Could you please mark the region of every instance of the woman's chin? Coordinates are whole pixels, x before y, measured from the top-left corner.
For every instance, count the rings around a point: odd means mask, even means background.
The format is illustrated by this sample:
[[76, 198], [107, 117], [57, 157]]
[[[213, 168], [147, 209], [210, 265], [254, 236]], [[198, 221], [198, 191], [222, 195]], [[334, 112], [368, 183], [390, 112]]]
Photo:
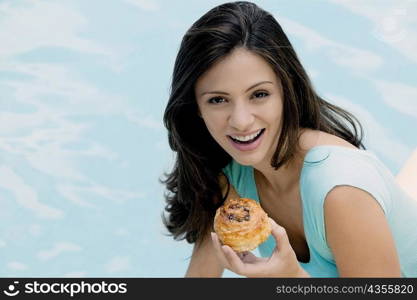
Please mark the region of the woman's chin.
[[239, 155], [238, 156], [234, 155], [236, 156], [232, 156], [235, 161], [241, 165], [248, 166], [253, 166], [258, 165], [262, 162], [263, 158], [258, 155], [254, 155], [251, 157], [243, 157]]

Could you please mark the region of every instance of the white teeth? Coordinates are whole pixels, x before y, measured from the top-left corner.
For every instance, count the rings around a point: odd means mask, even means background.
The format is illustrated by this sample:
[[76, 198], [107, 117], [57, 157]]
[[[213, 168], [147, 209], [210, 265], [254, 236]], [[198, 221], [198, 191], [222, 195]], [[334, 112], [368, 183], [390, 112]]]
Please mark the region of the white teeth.
[[248, 141], [254, 138], [260, 133], [262, 129], [259, 130], [255, 133], [251, 135], [246, 136], [242, 136], [232, 135], [231, 137], [234, 139], [241, 141]]

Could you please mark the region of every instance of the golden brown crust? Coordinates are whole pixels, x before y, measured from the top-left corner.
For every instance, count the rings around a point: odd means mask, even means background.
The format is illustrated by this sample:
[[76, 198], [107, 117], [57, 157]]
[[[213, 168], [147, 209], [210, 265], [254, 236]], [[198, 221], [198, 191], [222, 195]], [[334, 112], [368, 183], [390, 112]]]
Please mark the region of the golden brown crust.
[[228, 198], [223, 205], [217, 209], [214, 221], [214, 229], [222, 243], [229, 246], [237, 252], [249, 251], [255, 249], [258, 245], [262, 243], [267, 239], [271, 232], [271, 227], [268, 216], [259, 204], [254, 200], [246, 198], [236, 198]]

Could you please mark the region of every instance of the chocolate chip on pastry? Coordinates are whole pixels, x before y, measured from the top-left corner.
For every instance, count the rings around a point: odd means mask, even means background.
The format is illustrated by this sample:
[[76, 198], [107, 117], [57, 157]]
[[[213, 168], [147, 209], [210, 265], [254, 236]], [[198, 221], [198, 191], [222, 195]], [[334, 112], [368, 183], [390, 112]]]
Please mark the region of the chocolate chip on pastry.
[[259, 204], [254, 200], [246, 198], [231, 198], [226, 200], [224, 204], [217, 209], [214, 220], [214, 229], [222, 243], [229, 246], [237, 252], [251, 251], [267, 239], [271, 232], [271, 227], [268, 216]]

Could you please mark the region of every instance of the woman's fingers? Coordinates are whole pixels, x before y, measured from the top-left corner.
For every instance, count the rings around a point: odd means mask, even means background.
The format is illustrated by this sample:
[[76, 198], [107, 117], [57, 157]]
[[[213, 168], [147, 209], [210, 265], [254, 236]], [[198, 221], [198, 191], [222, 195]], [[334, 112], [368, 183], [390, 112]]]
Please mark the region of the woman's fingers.
[[245, 265], [241, 258], [241, 257], [246, 256], [251, 257], [251, 252], [243, 253], [239, 256], [232, 248], [226, 245], [221, 245], [220, 241], [218, 238], [217, 234], [212, 232], [211, 235], [216, 254], [220, 260], [224, 267], [237, 274], [245, 275]]
[[253, 260], [255, 256], [250, 252], [249, 251], [245, 251], [243, 252], [236, 252], [236, 253], [241, 260], [246, 263], [247, 262], [249, 262]]
[[[224, 267], [237, 274], [249, 277], [261, 277], [266, 275], [264, 274], [271, 274], [280, 271], [276, 268], [280, 265], [277, 260], [268, 258], [259, 258], [250, 252], [249, 251], [237, 253], [230, 247], [226, 245], [222, 245], [216, 233], [212, 233], [211, 235], [216, 254], [220, 260]], [[271, 232], [276, 242], [277, 246], [274, 252], [273, 256], [281, 260], [281, 255], [283, 253], [286, 258], [292, 249], [285, 228], [277, 224], [273, 219], [269, 218], [271, 226]]]
[[218, 258], [225, 268], [230, 268], [229, 264], [224, 253], [222, 249], [222, 246], [219, 239], [218, 238], [217, 234], [212, 232], [211, 235], [212, 240], [214, 248], [215, 248], [215, 252]]
[[271, 232], [276, 241], [276, 246], [278, 251], [281, 251], [288, 248], [288, 247], [292, 248], [289, 242], [288, 236], [286, 232], [285, 228], [279, 225], [271, 218], [269, 218], [271, 226]]
[[226, 245], [221, 245], [220, 241], [216, 233], [211, 233], [212, 238], [216, 252], [218, 257], [221, 261], [225, 268], [229, 269], [229, 270], [238, 274], [242, 271], [243, 262], [242, 262], [240, 258], [233, 249]]
[[254, 263], [263, 260], [263, 259], [258, 257], [251, 252], [250, 251], [246, 251], [244, 252], [238, 253], [238, 255], [243, 262], [246, 263]]
[[265, 258], [259, 258], [249, 251], [241, 252], [236, 252], [230, 247], [226, 245], [222, 245], [216, 233], [211, 233], [211, 235], [216, 254], [220, 260], [224, 267], [235, 273], [243, 276], [252, 277], [253, 274], [258, 274], [264, 263], [269, 260]]
[[230, 267], [229, 270], [236, 273], [236, 274], [245, 275], [245, 265], [244, 263], [235, 251], [230, 247], [226, 245], [222, 245], [222, 250], [225, 256]]

